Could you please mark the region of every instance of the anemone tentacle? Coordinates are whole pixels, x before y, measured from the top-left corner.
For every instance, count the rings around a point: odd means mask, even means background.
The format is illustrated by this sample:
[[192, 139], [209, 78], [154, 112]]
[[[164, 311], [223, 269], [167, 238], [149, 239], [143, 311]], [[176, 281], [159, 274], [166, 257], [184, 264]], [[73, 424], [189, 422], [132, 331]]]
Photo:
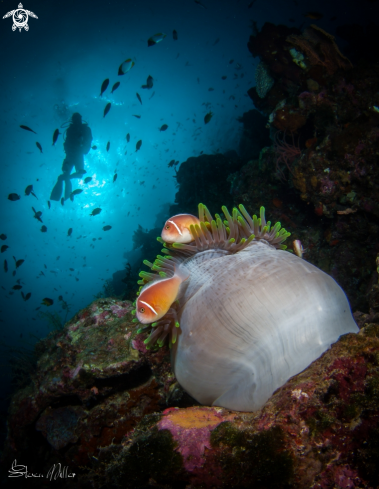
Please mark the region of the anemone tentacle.
[[253, 233], [257, 241], [263, 239], [273, 246], [279, 249], [286, 249], [287, 247], [282, 244], [291, 234], [281, 227], [280, 221], [271, 227], [271, 221], [266, 222], [265, 217], [265, 210], [263, 206], [260, 209], [260, 219], [254, 214], [252, 219], [242, 204], [239, 207], [238, 221], [240, 225], [240, 233], [246, 237]]
[[[160, 348], [164, 343], [167, 336], [169, 336], [169, 347], [176, 342], [178, 329], [180, 326], [177, 317], [177, 313], [174, 308], [170, 308], [164, 317], [160, 319], [160, 320], [149, 325], [146, 326], [152, 326], [152, 329], [149, 337], [144, 340], [144, 345], [145, 343], [147, 349], [150, 349], [156, 342]], [[146, 327], [138, 329], [137, 333], [146, 331], [149, 328]]]

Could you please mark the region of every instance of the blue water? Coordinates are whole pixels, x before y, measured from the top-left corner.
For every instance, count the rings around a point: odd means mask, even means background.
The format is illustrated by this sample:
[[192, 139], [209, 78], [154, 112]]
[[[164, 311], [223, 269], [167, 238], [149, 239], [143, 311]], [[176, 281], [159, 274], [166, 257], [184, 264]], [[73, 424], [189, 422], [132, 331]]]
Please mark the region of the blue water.
[[[132, 235], [140, 224], [146, 230], [163, 224], [157, 215], [175, 199], [175, 170], [167, 165], [172, 159], [182, 162], [193, 156], [237, 150], [243, 126], [236, 119], [254, 107], [246, 91], [255, 85], [254, 72], [259, 60], [251, 57], [247, 45], [254, 21], [259, 29], [266, 21], [304, 28], [314, 21], [303, 16], [306, 11], [322, 11], [325, 17], [317, 24], [332, 34], [338, 24], [368, 21], [375, 5], [368, 2], [361, 9], [358, 2], [344, 2], [343, 7], [327, 2], [268, 1], [258, 0], [249, 8], [250, 1], [203, 0], [204, 8], [191, 0], [139, 1], [138, 2], [40, 1], [25, 1], [23, 8], [35, 13], [39, 19], [29, 17], [29, 31], [12, 30], [12, 18], [2, 19], [0, 25], [1, 57], [1, 98], [0, 233], [7, 234], [7, 240], [0, 242], [10, 247], [1, 256], [0, 322], [4, 352], [11, 347], [28, 348], [50, 331], [50, 325], [38, 315], [40, 311], [56, 312], [64, 320], [66, 313], [57, 297], [61, 295], [70, 307], [69, 318], [90, 303], [116, 271], [125, 268], [125, 253], [133, 249]], [[51, 210], [47, 202], [65, 156], [62, 137], [52, 146], [53, 131], [69, 120], [73, 112], [80, 112], [92, 131], [94, 149], [85, 156], [86, 176], [94, 177], [89, 185], [74, 179], [72, 189], [84, 189], [72, 202], [51, 202]], [[136, 64], [125, 76], [117, 76], [119, 65], [130, 57]], [[17, 0], [0, 2], [1, 16], [17, 7]], [[164, 40], [152, 47], [147, 46], [148, 38], [157, 33], [166, 33]], [[24, 302], [20, 291], [11, 290], [19, 278], [24, 294], [31, 292], [31, 298]], [[48, 232], [41, 233], [42, 224], [33, 218], [32, 206], [39, 212]], [[155, 81], [151, 91], [141, 88], [150, 74]], [[105, 78], [110, 78], [109, 87], [100, 98], [100, 87]], [[37, 198], [23, 195], [25, 188], [31, 183]], [[204, 125], [204, 117], [210, 110], [214, 114], [210, 124]], [[16, 264], [13, 257], [26, 260], [12, 276]], [[7, 199], [9, 193], [18, 193], [22, 198], [14, 202]], [[54, 300], [53, 306], [40, 305], [45, 296]], [[91, 210], [98, 207], [102, 209], [101, 215], [90, 217]], [[104, 107], [109, 101], [112, 105], [110, 112], [103, 118]], [[121, 86], [111, 95], [111, 87], [118, 80]], [[7, 385], [7, 372], [4, 355], [3, 378]], [[37, 134], [20, 129], [20, 124], [32, 128]], [[142, 140], [141, 150], [135, 152], [137, 140]], [[8, 273], [3, 270], [3, 259], [8, 261]], [[158, 130], [163, 124], [169, 125], [165, 133]], [[173, 40], [173, 29], [178, 32], [178, 41]], [[102, 231], [105, 225], [113, 226], [110, 231]], [[36, 147], [36, 141], [42, 145], [43, 153]], [[143, 104], [137, 100], [136, 91], [140, 94]], [[66, 236], [69, 228], [73, 229], [71, 237]], [[125, 139], [127, 132], [131, 137], [129, 144]]]

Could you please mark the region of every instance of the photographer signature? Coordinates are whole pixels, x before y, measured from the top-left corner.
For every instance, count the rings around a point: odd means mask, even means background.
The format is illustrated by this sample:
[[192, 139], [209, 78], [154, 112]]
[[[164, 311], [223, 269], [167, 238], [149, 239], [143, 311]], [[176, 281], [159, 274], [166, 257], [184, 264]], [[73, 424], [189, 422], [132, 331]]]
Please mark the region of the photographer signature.
[[45, 477], [50, 480], [55, 480], [59, 478], [74, 478], [76, 474], [69, 471], [69, 469], [66, 465], [62, 467], [60, 463], [54, 464], [49, 470], [46, 476], [43, 474], [30, 472], [27, 470], [27, 466], [21, 465], [17, 465], [17, 461], [15, 459], [12, 463], [11, 469], [9, 471], [9, 477], [18, 477], [25, 476], [25, 478], [32, 478], [30, 477], [39, 478], [43, 478]]

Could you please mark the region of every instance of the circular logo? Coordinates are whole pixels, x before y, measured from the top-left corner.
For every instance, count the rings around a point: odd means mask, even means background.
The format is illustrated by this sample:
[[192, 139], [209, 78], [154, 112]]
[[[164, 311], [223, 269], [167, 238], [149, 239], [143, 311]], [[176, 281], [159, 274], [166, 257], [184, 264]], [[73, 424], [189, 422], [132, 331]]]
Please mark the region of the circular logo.
[[13, 31], [17, 29], [18, 27], [20, 30], [25, 27], [25, 30], [28, 30], [28, 24], [27, 26], [28, 18], [28, 13], [23, 9], [18, 9], [14, 11], [13, 16], [13, 24], [12, 29]]

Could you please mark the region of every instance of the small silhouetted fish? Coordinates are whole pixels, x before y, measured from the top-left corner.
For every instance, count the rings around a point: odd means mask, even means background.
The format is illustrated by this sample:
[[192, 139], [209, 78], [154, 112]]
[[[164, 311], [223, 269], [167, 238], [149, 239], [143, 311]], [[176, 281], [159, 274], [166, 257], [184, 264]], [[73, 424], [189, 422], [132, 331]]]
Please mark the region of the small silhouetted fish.
[[54, 302], [52, 299], [48, 298], [44, 298], [42, 301], [42, 304], [47, 306], [51, 306]]
[[100, 214], [100, 212], [103, 210], [100, 208], [96, 208], [91, 212], [90, 216], [94, 216]]
[[159, 33], [152, 36], [148, 39], [148, 47], [150, 47], [162, 41], [166, 36], [166, 34], [160, 33]]
[[173, 38], [174, 40], [178, 40], [178, 34], [176, 30], [173, 30]]
[[160, 132], [165, 131], [167, 130], [168, 126], [167, 124], [163, 124], [160, 128], [160, 130], [159, 128]]
[[8, 200], [12, 201], [16, 201], [20, 199], [20, 196], [18, 194], [14, 193], [10, 193], [8, 196]]
[[36, 142], [36, 145], [38, 149], [39, 149], [41, 153], [43, 153], [41, 144], [38, 142]]
[[53, 141], [52, 145], [54, 146], [57, 141], [59, 134], [62, 134], [59, 131], [59, 129], [55, 129], [54, 133], [53, 134]]
[[64, 197], [62, 197], [61, 200], [61, 205], [64, 206]]
[[4, 234], [1, 234], [0, 237], [1, 240], [6, 240], [7, 238], [8, 237]]
[[151, 89], [153, 86], [153, 77], [149, 75], [147, 79], [147, 80], [146, 84], [141, 86], [144, 89]]
[[101, 91], [100, 96], [102, 96], [102, 95], [107, 88], [109, 84], [109, 80], [108, 78], [104, 80], [101, 87]]
[[116, 180], [117, 178], [117, 173], [115, 173], [113, 179], [113, 184]]
[[47, 202], [49, 210], [51, 208], [51, 204], [49, 200]]
[[112, 227], [113, 226], [107, 225], [103, 227], [103, 230], [106, 231], [110, 230]]
[[232, 64], [234, 61], [234, 59], [231, 59], [229, 62], [229, 64]]
[[25, 189], [25, 195], [28, 196], [31, 194], [38, 200], [37, 196], [34, 194], [33, 189], [33, 185], [28, 185]]
[[25, 301], [29, 300], [31, 296], [31, 292], [28, 293], [24, 296], [22, 293], [23, 297], [24, 301]]
[[106, 107], [105, 105], [104, 113], [103, 117], [105, 117], [109, 111], [111, 107], [111, 103], [109, 103], [111, 102], [107, 103]]
[[118, 75], [123, 75], [129, 71], [135, 64], [131, 59], [127, 59], [121, 64], [118, 71]]
[[136, 144], [136, 152], [140, 149], [142, 144], [142, 140], [139, 140]]
[[108, 152], [110, 148], [110, 143], [108, 140], [106, 147], [106, 151]]
[[12, 273], [12, 276], [15, 276], [16, 275], [16, 271], [15, 269]]
[[47, 228], [44, 224], [43, 227], [42, 225], [40, 231], [43, 232], [47, 232]]
[[4, 271], [7, 272], [8, 271], [8, 267], [7, 260], [4, 260]]
[[22, 286], [20, 285], [15, 285], [11, 288], [14, 290], [18, 290], [22, 289]]
[[23, 125], [19, 125], [21, 126], [19, 127], [23, 129], [34, 133], [37, 134], [36, 132], [27, 126]]
[[92, 177], [87, 177], [84, 179], [84, 183], [86, 183], [86, 184], [90, 182], [92, 179]]
[[111, 92], [112, 93], [120, 86], [120, 82], [118, 80], [113, 86]]
[[221, 76], [222, 80], [226, 80], [227, 78], [227, 76], [222, 76], [222, 78]]
[[142, 101], [140, 96], [137, 92], [136, 95], [138, 99], [142, 106]]
[[[72, 268], [69, 268], [70, 271], [76, 271]], [[61, 297], [61, 296], [60, 295], [60, 297]], [[61, 300], [61, 299], [60, 298], [60, 300]]]
[[126, 139], [128, 143], [130, 140], [130, 135], [129, 132], [126, 136]]
[[249, 3], [248, 8], [251, 8], [254, 4], [256, 0], [253, 0]]
[[96, 150], [97, 148], [97, 146], [95, 145], [91, 147], [93, 148], [91, 149]]
[[212, 117], [213, 117], [213, 113], [211, 112], [210, 112], [206, 114], [204, 118], [204, 122], [205, 124], [209, 123]]
[[220, 40], [220, 38], [217, 38], [213, 44], [212, 46], [215, 46]]
[[16, 267], [16, 269], [20, 267], [24, 262], [26, 260], [22, 259], [18, 259], [20, 260], [15, 261]]
[[139, 119], [142, 117], [139, 115], [132, 115], [135, 117]]
[[40, 221], [42, 224], [43, 222], [41, 218], [42, 212], [43, 211], [38, 211], [38, 212], [33, 208], [35, 207], [32, 207], [33, 213], [34, 211], [34, 215], [33, 217]]
[[68, 230], [67, 236], [71, 236], [73, 230], [74, 229], [70, 228]]

